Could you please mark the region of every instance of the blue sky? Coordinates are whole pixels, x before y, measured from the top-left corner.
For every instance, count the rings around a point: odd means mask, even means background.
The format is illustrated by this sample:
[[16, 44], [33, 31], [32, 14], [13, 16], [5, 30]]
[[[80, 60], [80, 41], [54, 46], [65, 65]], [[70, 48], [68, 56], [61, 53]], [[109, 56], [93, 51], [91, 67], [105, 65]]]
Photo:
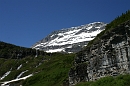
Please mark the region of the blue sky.
[[0, 0], [0, 41], [2, 41], [6, 42], [25, 47], [29, 47], [31, 46], [38, 41], [45, 37], [52, 32], [56, 30], [60, 30], [60, 29], [72, 27], [90, 23], [93, 22], [103, 22], [108, 23], [118, 16], [130, 9], [130, 0]]

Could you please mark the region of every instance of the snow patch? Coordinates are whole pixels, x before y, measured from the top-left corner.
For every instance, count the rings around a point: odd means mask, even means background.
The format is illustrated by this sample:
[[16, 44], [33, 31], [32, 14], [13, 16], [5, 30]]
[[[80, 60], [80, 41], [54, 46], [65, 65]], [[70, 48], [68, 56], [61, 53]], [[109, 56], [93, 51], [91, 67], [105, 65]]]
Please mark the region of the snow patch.
[[[73, 33], [73, 31], [71, 32], [67, 32], [62, 34], [62, 35], [67, 34], [67, 35], [61, 38], [56, 38], [47, 43], [39, 44], [34, 47], [36, 47], [40, 46], [38, 47], [43, 46], [45, 47], [50, 46], [59, 46], [68, 44], [72, 44], [81, 42], [85, 41], [89, 41], [93, 39], [92, 37], [94, 37], [102, 31], [100, 30], [96, 30], [98, 31], [94, 31], [90, 33], [87, 33], [83, 32], [79, 34], [75, 35], [75, 32], [74, 34], [75, 30]], [[54, 51], [60, 51], [58, 50], [60, 49], [56, 50]], [[48, 52], [47, 50], [46, 52]], [[60, 34], [61, 36], [61, 33]]]
[[17, 69], [18, 70], [22, 67], [22, 63]]
[[51, 51], [51, 49], [45, 52], [50, 52], [51, 53], [56, 52], [60, 52], [65, 50], [62, 48], [61, 49], [57, 49], [53, 50], [53, 48]]
[[11, 71], [6, 72], [3, 76], [2, 76], [0, 80], [4, 79], [5, 77], [9, 75]]
[[16, 79], [19, 79], [24, 73], [28, 71], [28, 70], [21, 72], [17, 77]]
[[36, 68], [42, 64], [43, 63], [39, 63], [36, 67]]
[[10, 81], [0, 82], [0, 83], [4, 83], [2, 84], [1, 85], [1, 86], [5, 86], [10, 83], [12, 82], [21, 81], [19, 80], [24, 80], [34, 75], [32, 74], [29, 75], [18, 79], [15, 79]]
[[94, 26], [90, 26], [85, 29], [89, 30]]

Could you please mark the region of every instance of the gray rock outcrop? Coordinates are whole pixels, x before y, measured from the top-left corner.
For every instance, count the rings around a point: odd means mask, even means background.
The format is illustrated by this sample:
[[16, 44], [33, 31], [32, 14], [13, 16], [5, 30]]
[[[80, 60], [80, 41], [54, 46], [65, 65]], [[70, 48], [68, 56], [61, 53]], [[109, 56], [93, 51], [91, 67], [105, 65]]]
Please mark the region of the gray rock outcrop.
[[96, 39], [92, 45], [88, 46], [87, 47], [87, 48], [77, 54], [77, 56], [75, 59], [74, 67], [72, 68], [71, 69], [69, 73], [69, 81], [70, 85], [74, 85], [79, 82], [82, 81], [92, 81], [102, 78], [100, 77], [111, 76], [116, 76], [120, 74], [123, 74], [130, 73], [130, 21], [128, 21], [126, 22], [121, 24], [115, 28], [112, 29], [108, 31], [103, 35], [99, 38]]

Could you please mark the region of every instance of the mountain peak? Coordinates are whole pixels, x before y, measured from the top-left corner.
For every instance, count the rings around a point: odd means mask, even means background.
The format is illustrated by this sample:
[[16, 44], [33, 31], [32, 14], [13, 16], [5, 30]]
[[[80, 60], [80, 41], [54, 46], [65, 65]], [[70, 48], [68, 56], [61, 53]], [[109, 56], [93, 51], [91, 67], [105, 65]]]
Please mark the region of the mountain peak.
[[71, 51], [71, 53], [80, 51], [83, 47], [87, 45], [87, 43], [91, 40], [98, 34], [103, 30], [105, 29], [106, 23], [100, 22], [93, 22], [95, 23], [90, 23], [88, 24], [75, 27], [74, 27], [63, 29], [56, 31], [53, 32], [46, 37], [41, 40], [32, 46], [32, 48], [33, 48], [46, 51], [47, 52], [65, 52], [70, 53]]

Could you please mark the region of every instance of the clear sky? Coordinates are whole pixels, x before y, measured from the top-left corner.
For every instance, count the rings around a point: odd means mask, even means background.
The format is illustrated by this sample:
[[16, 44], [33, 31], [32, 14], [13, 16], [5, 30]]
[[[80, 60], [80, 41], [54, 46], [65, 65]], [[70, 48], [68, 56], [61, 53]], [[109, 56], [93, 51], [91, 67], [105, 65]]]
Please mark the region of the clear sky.
[[103, 22], [108, 23], [118, 16], [130, 9], [130, 0], [0, 0], [0, 41], [2, 41], [6, 42], [25, 47], [29, 47], [31, 46], [38, 41], [42, 39], [52, 32], [53, 31], [71, 27], [76, 26], [82, 25], [94, 22]]

